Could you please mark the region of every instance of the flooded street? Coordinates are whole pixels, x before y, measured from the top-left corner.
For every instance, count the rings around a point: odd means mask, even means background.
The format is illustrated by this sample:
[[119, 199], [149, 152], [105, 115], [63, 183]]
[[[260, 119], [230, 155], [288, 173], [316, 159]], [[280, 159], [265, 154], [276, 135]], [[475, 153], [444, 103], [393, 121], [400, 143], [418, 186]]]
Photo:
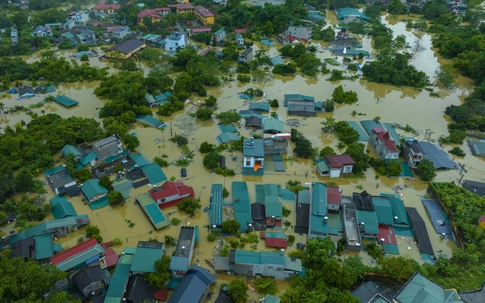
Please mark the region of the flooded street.
[[[459, 105], [472, 89], [471, 80], [457, 75], [454, 91], [440, 90], [440, 98], [430, 97], [429, 91], [397, 87], [369, 82], [362, 79], [353, 81], [345, 80], [335, 83], [327, 81], [329, 74], [313, 78], [297, 75], [293, 77], [276, 76], [271, 82], [243, 84], [233, 81], [216, 88], [208, 88], [208, 93], [218, 97], [218, 113], [229, 110], [248, 109], [249, 105], [239, 98], [238, 92], [251, 88], [261, 88], [269, 99], [277, 99], [281, 105], [276, 111], [279, 118], [285, 122], [284, 132], [290, 132], [291, 127], [285, 123], [288, 118], [298, 119], [300, 124], [298, 130], [320, 149], [328, 144], [337, 151], [337, 139], [321, 132], [321, 122], [332, 116], [337, 121], [353, 121], [370, 120], [377, 116], [381, 117], [380, 121], [404, 125], [408, 124], [419, 131], [419, 140], [424, 140], [425, 129], [432, 130], [431, 140], [437, 140], [439, 136], [448, 134], [444, 110], [448, 105]], [[236, 171], [236, 177], [223, 177], [209, 172], [203, 168], [201, 155], [198, 151], [200, 144], [205, 141], [217, 145], [216, 136], [221, 134], [216, 121], [198, 122], [187, 114], [197, 111], [198, 99], [203, 102], [204, 98], [195, 97], [184, 110], [174, 114], [171, 123], [169, 117], [162, 118], [169, 127], [163, 131], [136, 123], [128, 133], [135, 133], [141, 142], [137, 151], [150, 161], [156, 156], [167, 155], [167, 161], [172, 162], [180, 158], [182, 150], [169, 140], [171, 134], [187, 133], [189, 141], [188, 148], [196, 152], [193, 161], [187, 168], [187, 177], [183, 181], [194, 188], [196, 198], [200, 198], [202, 207], [192, 219], [175, 207], [163, 210], [169, 218], [178, 218], [183, 222], [179, 225], [198, 225], [200, 241], [193, 261], [204, 267], [209, 268], [202, 260], [212, 258], [215, 242], [206, 241], [208, 230], [204, 226], [209, 223], [208, 215], [202, 210], [209, 205], [211, 184], [221, 183], [231, 192], [231, 181], [248, 181], [251, 203], [255, 202], [255, 183], [274, 183], [283, 185], [289, 180], [298, 180], [303, 184], [313, 182], [334, 182], [342, 188], [344, 196], [360, 191], [359, 185], [373, 195], [384, 193], [394, 193], [393, 186], [408, 187], [401, 191], [405, 206], [415, 207], [424, 219], [434, 249], [449, 257], [456, 246], [452, 240], [440, 238], [427, 216], [420, 198], [426, 194], [427, 183], [417, 179], [413, 182], [398, 178], [381, 177], [376, 181], [374, 169], [370, 168], [362, 179], [320, 177], [312, 160], [285, 161], [286, 173], [279, 173], [268, 170], [263, 177], [242, 176], [242, 155], [238, 153], [237, 161], [231, 161], [231, 153], [227, 151], [221, 153], [228, 159], [226, 166]], [[156, 238], [163, 243], [165, 234], [177, 239], [181, 226], [171, 226], [155, 232], [139, 206], [134, 204], [135, 196], [148, 191], [151, 187], [145, 186], [131, 191], [131, 196], [123, 206], [113, 208], [109, 206], [93, 211], [80, 197], [70, 198], [78, 214], [88, 214], [91, 224], [99, 226], [104, 242], [119, 238], [124, 242], [114, 250], [120, 254], [124, 247], [136, 247], [137, 242]], [[334, 88], [339, 85], [358, 93], [359, 102], [352, 105], [336, 105], [334, 113], [319, 113], [317, 117], [304, 118], [286, 115], [287, 108], [283, 107], [283, 95], [293, 93], [314, 96], [316, 100], [331, 99]], [[32, 110], [38, 114], [56, 113], [63, 117], [75, 116], [99, 118], [98, 111], [104, 104], [93, 93], [99, 81], [65, 84], [57, 88], [57, 93], [68, 96], [79, 102], [77, 106], [67, 109], [54, 102]], [[426, 73], [432, 83], [436, 68], [443, 64], [452, 64], [449, 60], [441, 59], [431, 47], [431, 36], [423, 33], [420, 42], [424, 49], [416, 52], [410, 63]], [[463, 178], [485, 182], [485, 161], [472, 155], [465, 143], [461, 148], [467, 153], [466, 157], [453, 160], [465, 165], [468, 171]], [[405, 28], [405, 22], [394, 22], [383, 15], [383, 22], [393, 30], [395, 35], [405, 34], [408, 43], [413, 46], [416, 33]], [[421, 255], [413, 241], [399, 237], [400, 255], [409, 256], [422, 263]], [[18, 101], [16, 95], [3, 94], [0, 98], [7, 108], [19, 105], [27, 106], [43, 100], [44, 95]], [[13, 126], [23, 120], [28, 123], [31, 119], [24, 111], [0, 117], [0, 127]], [[79, 237], [84, 237], [84, 227], [59, 240], [65, 248], [76, 245]], [[461, 176], [458, 170], [439, 172], [434, 181], [443, 182], [458, 181]], [[180, 167], [171, 165], [163, 170], [168, 179], [173, 176], [180, 181]], [[295, 245], [288, 247], [286, 254], [296, 249], [296, 242], [306, 242], [306, 235], [293, 234], [293, 228], [288, 228], [287, 233], [296, 235]], [[234, 276], [218, 275], [213, 292], [223, 283], [230, 283]], [[284, 205], [292, 211], [287, 220], [295, 224], [295, 203], [282, 200]], [[362, 40], [363, 49], [371, 51], [371, 40], [365, 36]], [[108, 65], [97, 58], [90, 58], [90, 64], [103, 67]], [[281, 293], [290, 286], [287, 282], [276, 281]], [[333, 57], [328, 50], [316, 55], [321, 59]], [[241, 136], [252, 137], [252, 131], [241, 127]], [[328, 12], [327, 21], [336, 23], [334, 12]], [[277, 55], [278, 46], [269, 49], [270, 57]], [[266, 250], [264, 241], [258, 241], [257, 250]], [[367, 254], [360, 252], [366, 264], [372, 264]], [[49, 187], [45, 197], [48, 201], [54, 194]], [[262, 296], [250, 292], [250, 298], [257, 300]], [[293, 158], [292, 147], [284, 158]], [[412, 136], [401, 130], [397, 130], [399, 135]], [[38, 60], [38, 53], [27, 60]], [[171, 248], [167, 252], [170, 256], [175, 248]], [[230, 238], [225, 238], [224, 243], [228, 245]], [[344, 69], [340, 67], [329, 66], [329, 68]], [[65, 57], [70, 52], [61, 52]], [[360, 114], [352, 116], [354, 110]], [[129, 222], [136, 224], [129, 228]], [[224, 201], [232, 201], [230, 196]], [[209, 302], [216, 301], [214, 296]], [[245, 249], [251, 249], [247, 243]], [[381, 185], [376, 188], [377, 181]]]

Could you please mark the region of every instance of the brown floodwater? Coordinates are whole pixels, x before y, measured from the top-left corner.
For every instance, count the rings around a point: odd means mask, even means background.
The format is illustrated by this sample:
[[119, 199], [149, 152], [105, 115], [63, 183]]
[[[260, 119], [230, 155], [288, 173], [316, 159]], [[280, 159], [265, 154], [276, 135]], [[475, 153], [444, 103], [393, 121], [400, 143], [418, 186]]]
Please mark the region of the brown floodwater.
[[[284, 131], [289, 132], [291, 128], [286, 119], [298, 119], [298, 130], [311, 140], [313, 146], [320, 148], [328, 145], [337, 150], [337, 140], [331, 135], [321, 133], [321, 122], [330, 117], [340, 120], [361, 121], [380, 116], [382, 122], [408, 124], [419, 131], [419, 139], [424, 140], [425, 129], [430, 129], [433, 133], [430, 139], [437, 140], [440, 135], [447, 135], [448, 120], [444, 117], [444, 109], [450, 105], [458, 105], [472, 88], [470, 79], [459, 76], [455, 80], [456, 90], [439, 90], [441, 98], [431, 98], [428, 91], [404, 87], [400, 88], [359, 79], [354, 81], [347, 80], [331, 83], [326, 75], [311, 78], [297, 75], [286, 77], [278, 76], [266, 83], [241, 84], [236, 81], [228, 82], [220, 87], [208, 88], [208, 92], [218, 98], [218, 111], [247, 109], [249, 105], [239, 98], [238, 92], [252, 87], [263, 89], [268, 99], [278, 99], [281, 105], [278, 109], [273, 109], [285, 123]], [[286, 173], [267, 171], [263, 177], [244, 176], [240, 175], [242, 155], [236, 152], [237, 161], [231, 161], [231, 152], [226, 151], [222, 153], [227, 158], [226, 165], [238, 174], [233, 177], [223, 177], [207, 171], [202, 167], [202, 157], [198, 150], [201, 143], [205, 141], [216, 144], [216, 136], [221, 134], [216, 121], [202, 122], [195, 121], [188, 113], [194, 113], [205, 98], [195, 96], [186, 106], [185, 110], [175, 113], [172, 118], [162, 117], [169, 127], [163, 131], [135, 123], [129, 133], [135, 133], [142, 144], [136, 149], [149, 160], [164, 154], [171, 163], [183, 156], [182, 150], [169, 141], [171, 134], [186, 134], [189, 139], [188, 149], [196, 151], [193, 161], [187, 168], [188, 177], [182, 180], [194, 188], [196, 197], [201, 199], [202, 208], [209, 206], [210, 190], [212, 183], [221, 183], [230, 191], [232, 181], [247, 181], [252, 203], [255, 198], [254, 183], [274, 183], [283, 185], [289, 180], [299, 180], [302, 184], [312, 182], [336, 182], [346, 195], [360, 191], [360, 186], [372, 194], [392, 193], [394, 186], [408, 187], [400, 192], [405, 205], [417, 208], [426, 223], [434, 249], [449, 257], [456, 246], [452, 240], [441, 240], [428, 219], [420, 198], [426, 194], [427, 183], [417, 179], [413, 183], [402, 178], [389, 178], [381, 176], [377, 181], [373, 170], [369, 169], [361, 179], [320, 177], [316, 172], [313, 161], [294, 158], [290, 147], [286, 156], [294, 161], [285, 161]], [[133, 190], [126, 204], [115, 208], [107, 207], [93, 211], [78, 197], [69, 199], [79, 214], [88, 214], [92, 224], [98, 226], [105, 241], [121, 238], [123, 245], [114, 249], [120, 254], [125, 247], [135, 247], [138, 241], [157, 239], [163, 241], [165, 234], [178, 238], [179, 226], [171, 226], [155, 232], [139, 207], [134, 204], [134, 197], [151, 189], [147, 186]], [[318, 100], [330, 99], [334, 88], [339, 85], [357, 92], [360, 101], [352, 105], [337, 105], [334, 113], [319, 114], [315, 117], [305, 118], [292, 116], [288, 117], [282, 103], [284, 94], [299, 93], [313, 96]], [[98, 109], [104, 104], [93, 93], [98, 81], [59, 85], [58, 92], [79, 101], [79, 105], [68, 110], [53, 102], [33, 111], [39, 114], [53, 112], [65, 117], [75, 116], [98, 118]], [[164, 210], [168, 217], [181, 219], [183, 224], [200, 226], [200, 241], [193, 261], [206, 268], [203, 260], [216, 254], [216, 243], [206, 242], [208, 217], [201, 209], [192, 219], [175, 208]], [[451, 64], [449, 60], [441, 59], [431, 45], [431, 36], [423, 34], [420, 42], [424, 49], [415, 53], [411, 63], [428, 75], [432, 82], [435, 70], [442, 64]], [[464, 179], [484, 180], [485, 164], [483, 160], [472, 156], [466, 144], [460, 147], [467, 153], [466, 157], [454, 159], [468, 168]], [[399, 238], [400, 252], [422, 262], [421, 257], [413, 240]], [[411, 46], [415, 38], [415, 32], [406, 29], [403, 22], [392, 22], [383, 16], [383, 22], [388, 22], [395, 35], [404, 34]], [[16, 101], [17, 95], [4, 94], [0, 99], [8, 107], [22, 104], [26, 106], [43, 100], [42, 96]], [[27, 113], [21, 112], [0, 117], [0, 127], [31, 120]], [[66, 247], [73, 247], [80, 237], [84, 236], [84, 227], [59, 240]], [[435, 180], [442, 182], [458, 181], [461, 176], [458, 171], [439, 172]], [[180, 168], [171, 165], [163, 169], [167, 178], [174, 177], [180, 180]], [[224, 283], [228, 283], [237, 277], [218, 273], [214, 292]], [[292, 211], [288, 220], [295, 223], [294, 202], [283, 201], [284, 205]], [[364, 49], [371, 51], [371, 40], [367, 37], [361, 38]], [[287, 232], [296, 236], [296, 242], [306, 242], [306, 235], [293, 234], [291, 227]], [[91, 58], [89, 63], [101, 67], [108, 66], [97, 58]], [[253, 133], [250, 129], [240, 128], [240, 134], [249, 138]], [[327, 51], [316, 53], [320, 59], [334, 57]], [[283, 291], [290, 286], [287, 282], [277, 281], [278, 288]], [[326, 20], [336, 25], [335, 15], [329, 12]], [[270, 57], [276, 55], [278, 46], [267, 49]], [[361, 255], [367, 265], [371, 262], [367, 254], [362, 251]], [[54, 195], [50, 188], [45, 196], [47, 200]], [[257, 245], [258, 250], [266, 249], [261, 240]], [[27, 60], [38, 60], [39, 54], [35, 54]], [[251, 293], [252, 300], [260, 298], [259, 294]], [[291, 252], [296, 247], [289, 247], [286, 252]], [[411, 136], [398, 129], [399, 134]], [[228, 245], [230, 238], [225, 238], [224, 243]], [[63, 56], [69, 56], [70, 52], [64, 52]], [[359, 115], [352, 116], [354, 109]], [[381, 184], [376, 190], [376, 181]], [[251, 244], [247, 244], [245, 249], [250, 249]], [[169, 248], [168, 255], [175, 249]], [[136, 224], [129, 228], [129, 222]], [[209, 301], [214, 302], [215, 296]]]

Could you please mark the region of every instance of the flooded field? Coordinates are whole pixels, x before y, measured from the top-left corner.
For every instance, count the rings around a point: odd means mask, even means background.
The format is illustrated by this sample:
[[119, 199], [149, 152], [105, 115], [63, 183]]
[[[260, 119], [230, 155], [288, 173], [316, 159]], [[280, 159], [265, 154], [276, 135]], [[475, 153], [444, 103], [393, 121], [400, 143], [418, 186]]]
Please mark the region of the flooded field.
[[[287, 123], [287, 119], [298, 119], [298, 130], [311, 140], [313, 146], [320, 148], [329, 145], [337, 151], [337, 139], [321, 132], [321, 122], [329, 116], [338, 120], [370, 120], [377, 116], [384, 122], [407, 124], [420, 131], [418, 139], [424, 140], [425, 129], [432, 131], [431, 139], [436, 140], [441, 135], [447, 135], [447, 120], [443, 117], [446, 106], [459, 104], [472, 88], [470, 79], [460, 76], [456, 78], [456, 90], [439, 91], [441, 98], [431, 98], [428, 91], [371, 83], [365, 80], [330, 82], [326, 80], [329, 76], [310, 78], [298, 75], [293, 77], [277, 77], [266, 83], [254, 83], [242, 85], [236, 81], [227, 83], [220, 87], [209, 89], [209, 93], [218, 98], [218, 112], [248, 108], [248, 104], [238, 97], [238, 92], [251, 88], [261, 88], [269, 99], [278, 99], [281, 106], [275, 111], [285, 123], [284, 131], [289, 132], [291, 128]], [[258, 182], [284, 184], [289, 180], [299, 180], [302, 184], [312, 182], [335, 182], [342, 188], [345, 195], [360, 191], [356, 186], [360, 185], [371, 194], [392, 193], [395, 186], [406, 188], [400, 192], [406, 206], [415, 207], [424, 218], [434, 249], [449, 257], [456, 246], [451, 239], [442, 240], [435, 232], [420, 199], [424, 194], [428, 184], [417, 179], [413, 182], [398, 178], [380, 177], [377, 181], [373, 170], [369, 169], [363, 179], [331, 178], [319, 177], [312, 161], [303, 159], [285, 162], [286, 173], [279, 173], [268, 171], [261, 177], [242, 176], [242, 155], [238, 154], [237, 161], [227, 161], [226, 165], [237, 173], [234, 177], [223, 177], [207, 171], [202, 167], [202, 157], [198, 151], [200, 144], [205, 141], [216, 144], [216, 136], [221, 133], [215, 121], [197, 122], [187, 114], [195, 111], [201, 99], [197, 97], [186, 105], [185, 111], [174, 114], [171, 123], [169, 118], [165, 118], [165, 122], [173, 127], [163, 131], [136, 123], [130, 131], [140, 139], [140, 146], [136, 149], [148, 159], [165, 154], [170, 162], [178, 160], [182, 150], [170, 141], [170, 134], [187, 134], [189, 139], [189, 149], [196, 151], [193, 161], [187, 168], [188, 177], [182, 181], [194, 188], [196, 197], [201, 199], [203, 209], [209, 205], [211, 183], [221, 183], [230, 191], [232, 181], [247, 181], [251, 199], [255, 202], [254, 184]], [[104, 241], [111, 241], [115, 238], [120, 238], [124, 244], [114, 249], [120, 254], [124, 247], [135, 247], [138, 241], [153, 239], [164, 241], [165, 234], [177, 238], [180, 228], [175, 225], [155, 232], [139, 206], [134, 204], [134, 197], [151, 189], [147, 186], [133, 190], [125, 205], [116, 208], [106, 207], [93, 211], [80, 197], [70, 198], [78, 214], [88, 214], [92, 224], [99, 227]], [[284, 94], [299, 93], [314, 96], [316, 100], [331, 99], [333, 89], [339, 85], [357, 92], [360, 101], [353, 105], [337, 105], [334, 113], [324, 113], [312, 118], [291, 117], [286, 114], [286, 109], [282, 104]], [[33, 111], [39, 114], [56, 113], [64, 117], [75, 116], [98, 118], [98, 110], [104, 103], [92, 94], [99, 81], [60, 85], [57, 92], [79, 101], [78, 105], [69, 110], [53, 102]], [[163, 212], [170, 217], [182, 220], [182, 224], [199, 226], [200, 240], [193, 261], [206, 268], [203, 260], [212, 258], [217, 244], [206, 242], [208, 217], [201, 209], [192, 219], [174, 207]], [[428, 75], [432, 81], [436, 69], [442, 64], [451, 64], [448, 60], [441, 59], [431, 47], [431, 35], [418, 33], [421, 38], [420, 42], [424, 49], [415, 53], [410, 62]], [[485, 164], [482, 159], [473, 157], [466, 145], [460, 147], [467, 152], [467, 157], [454, 159], [467, 168], [465, 179], [484, 181]], [[383, 16], [383, 21], [391, 27], [395, 35], [404, 34], [411, 46], [416, 38], [416, 33], [405, 28], [405, 24]], [[401, 255], [407, 255], [423, 263], [414, 240], [403, 238], [398, 240]], [[17, 105], [27, 106], [43, 100], [43, 96], [18, 101], [15, 95], [4, 94], [0, 98], [7, 108]], [[29, 122], [30, 118], [25, 112], [0, 116], [0, 127], [12, 126], [21, 121]], [[447, 182], [460, 180], [462, 174], [457, 170], [438, 173], [434, 181]], [[65, 248], [76, 245], [79, 237], [85, 236], [82, 228], [59, 240]], [[167, 178], [174, 177], [180, 180], [180, 167], [170, 166], [164, 169]], [[230, 283], [234, 276], [218, 275], [214, 291], [223, 283]], [[283, 201], [284, 205], [292, 211], [288, 220], [296, 223], [294, 202]], [[371, 40], [363, 36], [362, 43], [365, 50], [371, 50]], [[277, 284], [282, 293], [289, 286], [287, 282], [277, 280]], [[108, 66], [97, 58], [91, 58], [90, 63], [97, 66]], [[306, 242], [306, 235], [294, 234], [297, 242]], [[334, 12], [329, 12], [326, 17], [329, 22], [336, 23]], [[251, 131], [241, 127], [241, 135], [251, 138]], [[317, 54], [320, 59], [332, 57], [329, 51]], [[270, 57], [277, 54], [277, 46], [269, 49]], [[367, 254], [361, 253], [365, 263], [372, 264]], [[257, 246], [258, 250], [266, 250], [264, 242], [260, 241]], [[287, 159], [293, 157], [292, 147], [288, 149]], [[45, 195], [47, 201], [54, 193], [50, 191]], [[257, 300], [259, 295], [251, 292], [251, 298]], [[227, 159], [231, 159], [231, 153], [223, 152]], [[37, 54], [26, 60], [38, 60]], [[293, 235], [292, 227], [285, 231]], [[352, 116], [354, 109], [360, 115]], [[175, 248], [170, 248], [167, 253], [171, 254]], [[230, 238], [224, 240], [225, 245], [229, 243]], [[288, 248], [287, 252], [294, 250], [294, 246]], [[69, 56], [69, 52], [63, 52], [63, 56]], [[134, 227], [129, 227], [129, 223], [134, 223]], [[376, 181], [381, 185], [376, 188]], [[214, 296], [210, 302], [216, 301]]]

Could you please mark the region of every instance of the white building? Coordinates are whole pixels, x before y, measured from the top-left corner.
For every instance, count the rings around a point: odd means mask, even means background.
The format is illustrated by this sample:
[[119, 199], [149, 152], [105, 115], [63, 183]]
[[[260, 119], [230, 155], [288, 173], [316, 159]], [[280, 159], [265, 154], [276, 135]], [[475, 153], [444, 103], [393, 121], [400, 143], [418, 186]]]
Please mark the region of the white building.
[[312, 35], [312, 29], [311, 27], [299, 26], [289, 26], [287, 30], [285, 31], [285, 35], [288, 36], [290, 35], [298, 39], [310, 39]]
[[182, 32], [173, 32], [171, 35], [166, 38], [165, 49], [167, 51], [174, 51], [178, 49], [179, 48], [183, 48], [187, 45], [187, 40], [186, 35]]

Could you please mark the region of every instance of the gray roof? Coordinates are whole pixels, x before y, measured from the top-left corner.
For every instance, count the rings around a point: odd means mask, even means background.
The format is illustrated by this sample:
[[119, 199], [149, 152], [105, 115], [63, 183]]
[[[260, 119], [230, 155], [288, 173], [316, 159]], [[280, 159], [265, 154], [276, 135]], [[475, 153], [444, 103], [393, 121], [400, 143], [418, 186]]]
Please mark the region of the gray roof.
[[478, 156], [485, 156], [485, 142], [477, 141], [473, 141], [472, 140], [468, 141], [468, 143], [469, 146], [473, 155]]
[[243, 151], [243, 155], [245, 156], [254, 157], [264, 157], [264, 147], [263, 140], [261, 139], [244, 139]]
[[413, 276], [400, 291], [398, 295], [396, 296], [396, 300], [401, 303], [416, 303], [420, 302], [439, 303], [460, 303], [464, 302], [459, 297], [456, 290], [446, 290], [432, 281], [428, 279], [419, 273], [413, 274]]
[[141, 47], [145, 44], [144, 42], [136, 39], [132, 39], [130, 40], [126, 40], [114, 46], [107, 50], [107, 52], [111, 51], [116, 50], [125, 54], [128, 54]]
[[485, 197], [485, 183], [481, 182], [474, 181], [468, 180], [464, 180], [462, 184], [463, 188], [464, 188], [471, 192], [483, 197], [484, 195]]
[[456, 162], [452, 161], [450, 157], [446, 152], [442, 150], [435, 144], [423, 141], [418, 141], [420, 146], [425, 153], [425, 157], [432, 161], [436, 170], [452, 169], [456, 167]]
[[72, 278], [73, 281], [78, 287], [81, 291], [87, 287], [92, 283], [105, 280], [106, 276], [100, 266], [94, 266], [92, 267], [86, 267], [77, 272]]
[[185, 276], [173, 293], [168, 302], [169, 303], [175, 303], [196, 302], [200, 302], [208, 286], [213, 283], [216, 277], [215, 275], [211, 274], [208, 270], [198, 266], [199, 265], [194, 264], [187, 272]]

